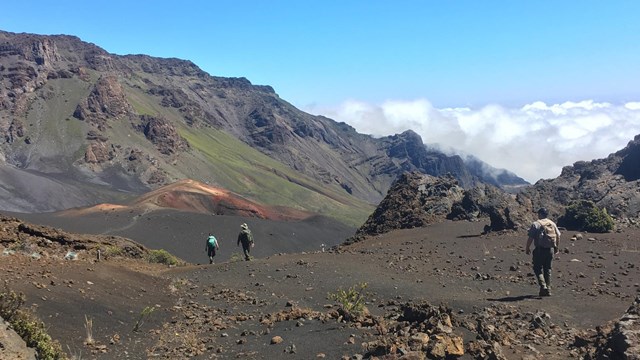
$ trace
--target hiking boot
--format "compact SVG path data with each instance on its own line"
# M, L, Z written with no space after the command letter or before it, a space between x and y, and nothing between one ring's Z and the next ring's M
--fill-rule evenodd
M548 288L541 288L539 294L540 297L545 296L543 297L551 296L550 291Z

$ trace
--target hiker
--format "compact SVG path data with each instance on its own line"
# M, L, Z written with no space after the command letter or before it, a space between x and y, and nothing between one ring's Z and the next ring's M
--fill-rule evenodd
M246 262L251 260L250 253L251 248L254 246L254 242L252 234L248 227L246 223L241 224L241 230L238 236L237 246L238 245L242 244L243 251Z
M561 234L554 222L547 218L549 212L544 208L538 209L538 220L532 224L528 232L528 239L526 245L526 254L531 254L530 247L534 242L533 259L533 269L540 287L539 296L550 296L552 262L554 255L558 253L559 239Z
M206 246L205 251L206 251L209 258L209 264L213 264L213 260L216 254L216 250L220 249L219 248L219 245L217 240L210 232L207 239Z

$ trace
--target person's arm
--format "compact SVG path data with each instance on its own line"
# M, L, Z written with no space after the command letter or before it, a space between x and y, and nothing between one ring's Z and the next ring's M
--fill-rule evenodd
M532 237L528 237L528 239L526 245L526 254L530 254L531 253L530 248L531 244L532 244L534 239Z
M559 251L560 240L561 234L556 224L555 228L556 234L556 245L554 251L557 254Z
M237 246L240 246L241 238L241 234L239 234L238 237L237 242Z
M540 227L539 222L535 221L531 226L528 231L528 237L526 245L526 251L525 249L526 254L530 254L531 252L530 248L532 243L534 243L535 238L539 235Z

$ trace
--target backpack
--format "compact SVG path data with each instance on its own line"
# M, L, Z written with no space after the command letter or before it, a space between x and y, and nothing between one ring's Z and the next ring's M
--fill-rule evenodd
M556 247L557 241L557 237L556 228L554 224L551 220L547 219L540 219L538 221L541 226L540 233L538 234L538 238L535 245L540 247L549 248Z
M250 230L246 229L244 229L240 232L239 236L239 240L244 244L254 243L253 242L253 238Z
M215 237L213 236L209 236L208 241L208 246L211 248L215 248L217 244L217 241Z

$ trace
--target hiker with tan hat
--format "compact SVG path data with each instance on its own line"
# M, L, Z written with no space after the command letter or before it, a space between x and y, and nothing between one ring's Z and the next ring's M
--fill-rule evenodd
M241 230L238 236L237 244L239 247L242 243L243 253L246 261L250 261L251 259L250 253L251 249L254 245L253 237L251 231L246 223L241 224Z

